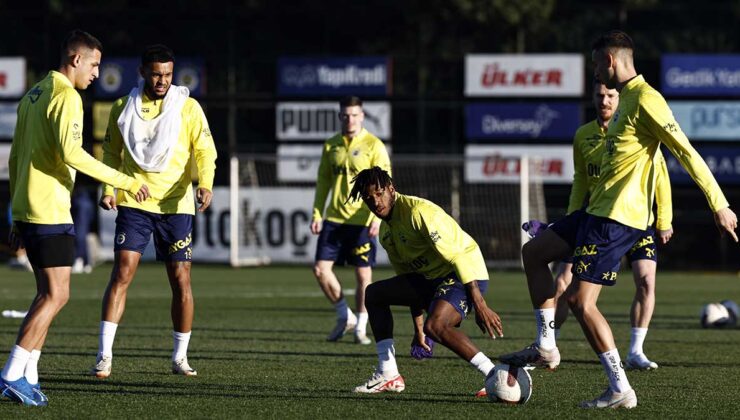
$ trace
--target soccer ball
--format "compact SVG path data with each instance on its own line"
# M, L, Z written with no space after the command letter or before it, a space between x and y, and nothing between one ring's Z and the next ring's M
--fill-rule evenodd
M703 328L719 328L728 326L734 324L733 318L727 308L720 303L707 303L703 308L701 314L701 324Z
M720 302L728 311L729 315L731 319L731 324L734 325L738 322L738 316L740 316L740 308L737 303L733 301L728 299L729 300L724 300Z
M485 382L485 387L488 398L494 402L501 402L511 404L525 404L531 396L532 390L532 382L531 377L527 371L521 367L512 366L505 364L499 364L487 375Z

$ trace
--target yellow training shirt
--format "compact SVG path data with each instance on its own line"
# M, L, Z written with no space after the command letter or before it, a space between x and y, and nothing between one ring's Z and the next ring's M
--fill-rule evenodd
M330 189L332 194L325 212L325 219L335 223L368 226L375 217L361 200L346 202L353 185L352 180L360 171L377 166L391 174L390 160L383 142L363 128L357 136L351 139L341 134L336 135L327 140L324 144L319 168L313 208L313 220L321 219Z
M661 142L671 151L704 193L711 209L715 212L729 206L727 201L708 167L681 130L665 100L658 92L647 84L642 76L637 76L626 84L620 93L620 102L617 110L609 124L601 167L601 174L591 196L587 212L594 215L609 218L634 228L644 230L649 226L656 185L656 158Z
M111 110L106 136L103 146L103 162L111 167L116 168L147 184L152 197L140 204L118 191L116 204L160 214L195 214L195 208L191 176L191 161L194 157L198 170L198 188L205 188L212 191L217 153L204 112L196 100L188 97L182 109L182 125L177 142L166 170L162 172L148 172L141 169L131 156L124 143L117 121L127 102L128 95L115 101ZM142 98L142 108L139 114L147 120L155 119L161 112L163 99L151 100L144 94ZM113 195L114 191L110 185L105 185L103 195Z
M428 279L440 278L455 271L463 284L476 280L489 280L488 272L480 249L476 242L458 225L456 221L437 205L425 199L396 193L396 200L392 210L390 220L381 222L379 236L381 244L387 252L390 262L398 275L413 272L424 275Z
M571 213L582 208L592 193L599 179L602 160L605 150L606 130L599 124L598 120L594 120L578 128L576 132L573 143L574 176L567 213ZM662 154L658 148L656 155L656 188L657 218L656 229L661 230L667 230L671 228L672 216L672 206L670 181L666 163ZM652 212L650 212L651 218L648 224L652 224Z
M115 171L88 154L82 147L83 109L81 97L67 77L58 71L51 71L24 96L18 107L18 117L9 158L9 173L13 220L38 224L68 224L73 223L70 211L70 195L74 185L76 170L130 192L136 193L142 186L141 182Z

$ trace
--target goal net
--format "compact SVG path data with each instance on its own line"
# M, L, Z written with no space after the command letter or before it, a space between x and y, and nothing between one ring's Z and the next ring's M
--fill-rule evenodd
M532 219L546 220L544 196L541 177L535 169L539 165L536 159L524 157L513 163L509 162L509 174L502 179L482 180L470 175L471 167L492 164L479 160L491 158L471 156L444 156L392 155L393 180L400 192L428 199L442 207L477 241L490 268L512 268L521 266L521 247L526 238L520 227L523 222ZM309 233L316 175L320 156L320 148L307 146L306 150L289 152L278 150L277 155L260 155L248 154L232 156L229 195L231 215L229 223L230 241L230 262L234 267L274 263L313 263L317 237ZM386 253L379 249L378 264L388 263Z

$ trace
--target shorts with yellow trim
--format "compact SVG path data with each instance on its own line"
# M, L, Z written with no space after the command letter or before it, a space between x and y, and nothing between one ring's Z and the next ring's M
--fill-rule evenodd
M657 249L655 237L655 228L651 226L647 230L643 236L638 239L638 240L627 253L627 257L630 263L640 260L650 260L657 263Z
M334 261L337 265L342 265L346 263L358 267L374 267L376 258L377 246L376 239L369 236L369 227L365 226L345 224L341 224L324 220L322 225L322 229L319 236L317 245L315 261Z
M446 276L434 279L426 279L423 275L415 273L409 275L409 282L421 298L426 307L428 314L432 312L437 301L445 301L454 307L457 312L461 315L461 319L465 319L472 307L473 302L467 291L467 289L461 281L456 273L452 272ZM483 296L487 290L488 279L477 280L478 288Z
M587 214L580 225L573 254L573 274L580 279L592 283L610 286L615 284L620 266L620 260L637 242L641 238L646 235L646 231L627 226L611 219Z
M114 241L114 252L125 250L133 251L143 254L152 236L153 236L156 253L156 260L161 261L192 261L192 233L194 216L189 214L160 214L123 206L118 206L118 214L116 218L116 229Z

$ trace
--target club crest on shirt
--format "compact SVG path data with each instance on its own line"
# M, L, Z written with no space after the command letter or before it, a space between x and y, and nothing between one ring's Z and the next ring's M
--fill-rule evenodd
M359 156L360 152L360 150L358 149L354 149L352 152L352 156L355 157Z
M610 136L606 138L605 147L608 155L613 155L616 150L615 143L614 144L615 138L614 136Z

